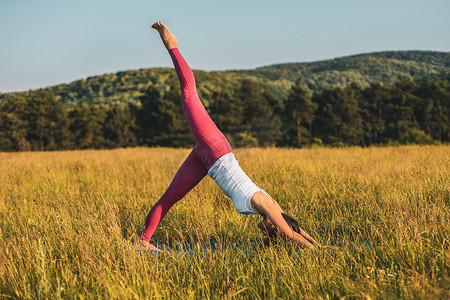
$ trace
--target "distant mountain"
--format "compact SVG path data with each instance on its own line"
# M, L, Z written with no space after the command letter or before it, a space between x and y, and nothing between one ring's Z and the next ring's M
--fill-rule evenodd
M245 70L237 72L275 81L278 80L299 81L304 85L311 89L321 88L332 85L336 85L345 86L353 81L365 86L372 81L377 81L385 83L392 83L403 77L414 78L424 77L430 74L436 74L450 69L450 52L414 51L389 51L385 52L381 52L362 54L333 59L307 63L294 63L280 64L258 68L254 70Z
M442 77L448 81L450 72L450 52L418 51L389 51L385 52L368 53L314 62L280 64L262 67L250 70L206 71L194 71L200 96L207 104L214 91L222 89L233 91L238 87L242 79L249 78L254 80L280 100L284 100L287 96L290 87L293 82L298 81L312 90L319 89L330 86L345 86L354 81L362 86L367 86L374 81L386 83L392 83L403 77L411 78L434 77ZM172 68L150 68L148 69L130 70L90 77L67 84L62 84L47 88L51 90L66 103L71 104L85 102L112 105L120 102L137 103L140 97L145 91L147 85L152 83L162 90L166 90L170 84L176 82L176 75ZM19 93L0 94L0 103L14 96Z

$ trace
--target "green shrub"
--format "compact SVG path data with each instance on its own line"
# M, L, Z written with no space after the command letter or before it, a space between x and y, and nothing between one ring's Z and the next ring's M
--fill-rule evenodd
M245 132L243 132L235 135L234 135L232 139L233 143L233 147L238 148L245 148L258 147L258 140L249 133Z
M424 131L415 129L412 129L400 136L399 140L400 144L413 144L426 145L437 144L438 142L433 140L433 139L430 135L425 133Z

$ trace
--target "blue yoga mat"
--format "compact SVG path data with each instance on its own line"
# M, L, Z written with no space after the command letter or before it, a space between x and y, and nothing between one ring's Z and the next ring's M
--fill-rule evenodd
M166 255L176 255L181 254L187 256L192 256L210 253L225 253L231 251L235 253L237 252L245 254L249 254L254 253L266 248L274 246L263 242L245 243L195 243L189 242L181 243L174 243L170 242L168 243L159 243L154 246L164 251L160 252L153 250L138 248L134 248L142 253L154 256ZM375 248L376 244L371 241L364 241L360 242L351 242L344 244L342 244L333 249L326 249L323 251L339 251L351 248ZM299 248L299 252L304 251Z

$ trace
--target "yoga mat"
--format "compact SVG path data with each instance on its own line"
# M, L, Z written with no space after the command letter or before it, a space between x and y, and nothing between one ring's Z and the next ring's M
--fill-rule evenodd
M192 256L210 253L215 253L238 252L246 254L254 253L266 248L274 247L277 244L272 244L263 242L245 243L195 243L191 242L179 243L174 243L171 242L167 243L163 243L155 244L155 246L164 251L160 252L154 250L144 249L140 247L134 247L134 250L141 252L143 254L147 254L153 256L168 256L181 254L187 256ZM367 249L376 248L376 242L368 241L352 242L339 245L334 248L324 249L321 251L327 251L332 252L345 250L351 248L356 248ZM298 253L305 251L299 248Z

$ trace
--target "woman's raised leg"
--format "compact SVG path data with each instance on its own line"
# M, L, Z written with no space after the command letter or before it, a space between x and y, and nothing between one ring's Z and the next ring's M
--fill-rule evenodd
M153 26L160 34L164 44L168 50L173 62L180 84L183 109L187 120L196 143L196 152L206 169L210 168L218 158L228 153L232 150L230 145L225 137L213 122L199 98L197 93L194 75L192 71L187 63L176 47L178 41L166 26L160 22L153 24Z

